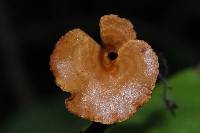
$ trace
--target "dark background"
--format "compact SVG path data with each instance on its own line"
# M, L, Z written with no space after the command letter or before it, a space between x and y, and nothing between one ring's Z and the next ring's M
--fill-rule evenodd
M35 101L46 99L52 96L60 95L61 91L56 86L52 74L49 70L49 57L59 37L69 30L76 27L80 27L98 41L100 40L99 35L99 29L98 24L99 18L103 15L112 13L127 18L132 21L138 34L138 38L147 41L155 50L161 58L167 60L169 75L187 67L192 67L197 65L200 61L200 0L153 0L149 1L145 0L87 0L50 0L46 1L38 0L31 1L25 0L19 0L15 1L7 0L0 0L0 74L1 72L0 81L1 85L0 90L0 124L7 120L19 110L23 109L30 108Z

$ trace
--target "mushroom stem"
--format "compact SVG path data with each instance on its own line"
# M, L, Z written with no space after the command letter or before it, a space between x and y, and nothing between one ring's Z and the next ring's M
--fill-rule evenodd
M112 125L107 125L95 122L94 122L84 131L80 131L80 133L102 133L110 126Z

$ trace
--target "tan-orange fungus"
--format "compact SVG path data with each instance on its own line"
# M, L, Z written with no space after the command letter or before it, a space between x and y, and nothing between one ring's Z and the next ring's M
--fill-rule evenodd
M65 101L66 107L72 113L80 117L105 124L110 124L123 121L127 119L135 113L145 103L150 99L159 71L158 69L159 65L157 56L150 46L144 41L136 39L136 34L130 21L126 19L118 17L117 15L106 15L100 18L100 33L102 41L102 45L100 45L90 37L90 36L80 29L73 29L60 38L50 58L50 67L55 77L56 83L63 91L70 92L71 96Z

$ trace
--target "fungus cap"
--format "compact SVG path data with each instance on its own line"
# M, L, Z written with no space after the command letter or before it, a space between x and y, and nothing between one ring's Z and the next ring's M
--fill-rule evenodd
M106 15L100 18L100 33L102 41L102 45L100 45L90 37L90 36L80 29L74 29L68 32L63 36L60 39L57 43L50 58L50 67L55 77L56 83L63 91L70 92L71 96L64 101L68 110L74 114L85 119L106 124L110 124L123 121L127 119L135 113L145 103L149 100L156 81L159 70L158 58L152 48L144 41L136 39L136 34L130 21L115 15ZM116 57L111 59L112 54Z

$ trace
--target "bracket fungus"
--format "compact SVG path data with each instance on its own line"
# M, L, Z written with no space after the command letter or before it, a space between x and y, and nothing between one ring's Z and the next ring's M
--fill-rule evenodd
M60 38L56 45L50 58L50 68L55 77L56 83L63 91L70 92L71 96L65 100L66 108L74 114L85 119L106 124L110 124L123 121L127 119L139 110L139 108L150 99L159 71L158 69L159 65L157 56L151 47L144 41L136 39L136 34L130 21L126 19L118 17L117 15L106 15L100 18L100 34L102 41L102 45L100 45L90 37L90 36L80 29L73 29Z

